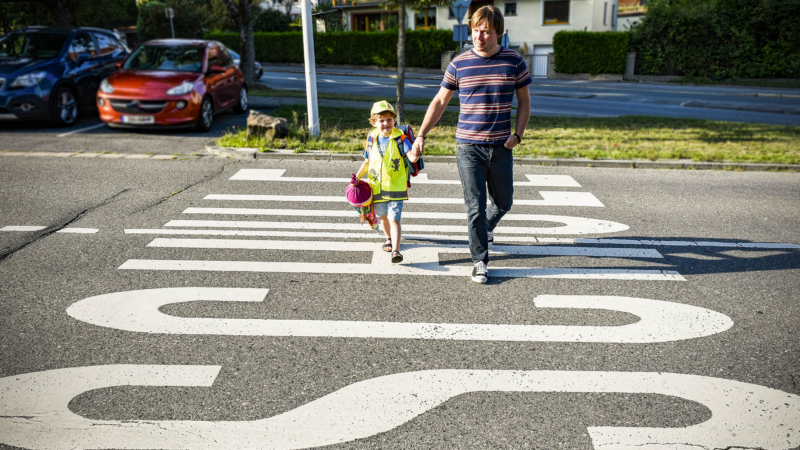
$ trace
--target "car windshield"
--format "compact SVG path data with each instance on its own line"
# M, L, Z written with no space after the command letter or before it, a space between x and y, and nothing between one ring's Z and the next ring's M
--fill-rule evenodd
M143 45L136 49L133 53L126 61L123 67L126 69L143 70L171 71L190 72L201 72L204 53L204 48L200 46L174 46L152 45Z
M0 38L0 58L9 59L25 58L42 59L47 59L56 57L60 52L63 47L68 35L59 33L12 33Z
M240 59L240 55L232 50L228 49L228 51L232 57L233 59L238 60Z

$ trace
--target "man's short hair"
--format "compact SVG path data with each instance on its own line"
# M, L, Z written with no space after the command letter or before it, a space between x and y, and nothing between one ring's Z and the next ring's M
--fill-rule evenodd
M495 30L498 36L504 34L504 19L500 10L492 5L485 5L477 10L470 19L470 28L473 28L484 20L487 20L487 24L493 29Z

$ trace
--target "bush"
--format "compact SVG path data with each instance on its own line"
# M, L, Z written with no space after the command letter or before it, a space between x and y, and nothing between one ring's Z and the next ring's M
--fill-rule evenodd
M654 0L649 3L647 12L642 20L631 28L631 47L637 54L637 73L657 75L684 75L690 77L717 79L734 78L800 78L800 0L699 0L688 2L679 2L668 0Z
M260 11L255 17L253 21L253 28L254 32L282 32L289 31L291 22L291 17L280 11L271 8Z
M395 67L397 58L397 29L381 32L359 32L315 33L314 38L315 59L317 64L333 64L362 66L371 65ZM442 51L454 49L455 44L452 40L452 32L448 30L408 30L406 34L406 67L439 68ZM284 63L304 63L302 32L285 32L283 33L254 33L256 59L261 62ZM239 40L238 33L222 32L211 32L206 34L205 39L217 40L239 52Z
M554 35L553 43L555 70L562 73L588 73L593 75L600 74L624 74L626 66L626 54L629 49L630 34L626 32L559 31Z

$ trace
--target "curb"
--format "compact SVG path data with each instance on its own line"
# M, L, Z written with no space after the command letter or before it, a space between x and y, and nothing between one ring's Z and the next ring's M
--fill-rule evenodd
M758 171L777 171L800 172L800 164L723 163L717 162L697 162L689 160L669 161L629 160L602 160L514 157L515 165L567 167L651 169L713 170ZM318 150L314 150L298 153L291 150L275 150L268 152L261 152L253 148L234 149L211 146L206 146L206 150L213 155L240 160L264 160L287 159L310 160L345 161L360 161L363 155L352 153L334 153ZM426 156L425 161L429 163L456 163L456 156Z

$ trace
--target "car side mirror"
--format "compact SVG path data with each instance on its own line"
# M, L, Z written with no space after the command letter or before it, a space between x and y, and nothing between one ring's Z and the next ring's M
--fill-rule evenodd
M82 62L88 61L92 59L91 54L87 52L82 52L77 54L76 62L79 64L84 63Z
M213 65L209 68L208 73L221 73L226 71L225 67L220 65Z

